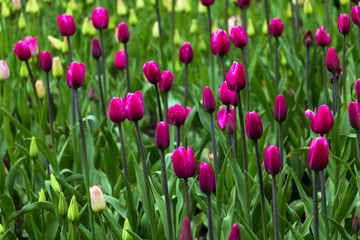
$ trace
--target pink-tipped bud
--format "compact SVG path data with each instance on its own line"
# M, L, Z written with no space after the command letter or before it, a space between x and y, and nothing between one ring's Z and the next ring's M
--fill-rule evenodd
M34 38L31 36L26 36L24 39L24 41L29 47L31 54L32 57L37 55L39 51L38 45L37 42L37 37L34 37Z
M110 101L108 113L110 120L115 123L120 123L126 120L125 102L124 98L118 99L120 98L114 97L113 97L111 101Z
M231 27L230 36L230 37L234 46L238 48L242 48L246 46L248 42L247 35L244 29L240 26L236 26L232 28Z
M68 86L71 88L78 88L82 86L84 82L85 73L85 69L86 67L84 63L80 63L72 62L69 66L67 72L66 78Z
M114 61L115 68L119 70L124 70L126 67L126 57L125 59L126 55L125 50L121 49L123 50L120 50L115 54Z
M262 137L263 131L263 129L262 122L258 114L254 111L252 112L248 112L246 116L245 122L246 128L247 137L255 141Z
M179 53L179 58L181 62L186 63L191 63L193 60L193 50L191 44L189 42L185 42L180 48Z
M211 40L211 49L214 55L224 55L229 52L230 48L230 43L228 35L226 31L218 28L212 35Z
M171 90L173 83L174 76L172 72L168 71L163 71L161 77L161 81L159 83L159 89L162 91L167 92Z
M330 73L335 73L339 70L340 66L339 59L334 48L330 47L327 52L326 59L326 64L328 71L332 72Z
M17 56L20 61L26 61L30 59L31 57L31 52L29 47L26 43L22 41L18 41L15 45L13 49L13 50Z
M357 98L357 102L360 103L360 80L359 78L356 82L354 88L355 86Z
M179 240L193 240L193 237L190 223L188 219L186 217L183 222L179 238Z
M156 131L155 139L156 147L162 150L164 150L168 148L170 143L169 131L167 122L163 121L162 121L158 123Z
M175 105L169 108L167 114L167 119L168 121L171 125L180 126L184 124L186 119L186 112L184 108L180 105L179 104L175 104Z
M67 14L62 14L58 16L57 20L60 33L63 36L72 36L76 31L76 26L72 16Z
M355 213L352 223L352 227L354 232L357 233L359 231L360 227L360 225L359 220L357 215Z
M98 97L96 93L93 88L94 87L90 87L88 93L88 98L90 101L94 101L96 102L98 101Z
M350 32L350 20L348 15L344 13L345 14L340 14L338 20L338 29L341 34L346 35Z
M212 169L211 165L204 162L202 162L200 163L199 174L199 183L201 191L208 194L215 191L216 187L216 185Z
M281 170L281 166L280 155L278 148L276 145L271 145L266 148L264 156L264 163L265 169L269 174L274 175L278 174Z
M359 26L360 26L360 6L356 5L357 6L352 7L351 12L351 16L352 20L354 23L355 24Z
M130 36L127 24L125 22L121 22L120 24L119 22L118 29L118 41L123 43L127 43L129 40Z
M215 1L216 0L201 0L202 5L207 6L208 6L212 5Z
M244 8L245 6L245 8L249 7L251 0L237 0L238 4L238 5L240 8Z
M308 47L313 46L314 38L313 40L313 35L311 30L309 30L304 34L303 38L303 42L304 46Z
M94 38L92 44L92 57L96 58L94 59L99 59L102 55L102 50L100 46L99 42L97 38Z
M236 92L232 91L229 89L226 81L224 81L221 85L218 91L219 91L220 99L221 103L227 106L231 105L236 106L237 106L237 103Z
M314 170L315 171L321 171L326 168L329 158L329 149L327 140L323 137L317 137L311 141L307 157L307 163L310 169Z
M333 116L328 106L324 105L321 105L318 110L316 114L310 110L309 109L305 111L305 116L311 117L310 118L310 123L312 131L317 134L325 134L329 133L332 127L334 121Z
M183 147L179 147L178 149L174 150L174 151L171 156L171 158L173 166L174 171L178 178L188 178L193 177L196 171L196 161L194 155L194 153L191 147L188 147L188 151Z
M328 46L331 42L331 38L329 34L328 34L323 26L320 26L319 29L316 30L315 35L315 39L318 46L322 46L323 47Z
M351 102L350 104L349 102L348 109L349 120L351 127L358 130L359 128L360 130L360 104L357 102Z
M106 206L105 201L103 194L101 190L98 186L97 186L90 187L90 188L91 206L93 211L96 213L99 213L104 211Z
M280 123L284 121L286 119L287 115L287 109L285 100L283 95L278 95L276 98L275 102L274 111L274 117L276 121Z
M137 91L134 93L129 93L126 95L125 102L126 102L125 107L126 116L129 121L137 121L142 119L144 115L144 111L142 99L142 93L141 91Z
M109 17L108 14L107 9L99 7L94 9L91 15L91 19L93 26L97 29L106 29L108 26L109 21Z
M143 69L146 79L147 77L148 82L149 82L152 84L156 84L160 82L161 80L161 72L155 61L149 61L151 62L147 62L143 65Z
M280 37L282 35L283 29L283 23L281 19L279 18L273 18L270 23L269 28L269 32L271 36L276 37Z
M206 112L211 113L215 111L216 109L216 103L213 94L211 90L207 85L204 89L203 94L203 106Z
M226 77L226 81L228 88L232 91L239 91L245 88L246 82L245 71L241 63L235 62L234 62L227 74Z
M42 51L40 52L39 61L40 67L43 71L48 72L51 70L52 66L52 60L51 53L48 51Z
M0 82L5 80L9 78L10 74L10 72L6 62L4 60L0 60Z
M228 240L241 240L240 229L238 224L234 224L232 227L231 231L229 235Z

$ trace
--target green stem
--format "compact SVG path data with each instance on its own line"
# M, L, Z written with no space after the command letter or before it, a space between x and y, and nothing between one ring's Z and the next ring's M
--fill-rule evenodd
M127 162L126 153L125 144L123 136L122 128L121 123L118 123L119 132L121 147L123 162L123 167L125 175L126 178L129 183L129 181L128 167Z
M346 77L346 35L344 35L343 42L343 69L342 67L343 75L343 93L344 103L346 107L347 105L347 100Z
M267 33L268 37L268 41L270 49L270 53L271 51L272 46L271 42L271 38L269 28L269 24L270 24L269 20L269 16L268 7L267 0L264 0L264 7L266 15L267 31L268 29Z
M72 61L72 53L70 40L70 36L67 37L68 50L69 64L72 63L73 59Z
M165 159L165 155L164 150L162 150L160 151L161 155L161 167L163 186L165 198L166 208L167 220L169 235L169 239L172 240L173 238L173 229L172 225L171 212L170 199L168 189L167 177Z
M105 116L105 105L104 96L103 92L101 79L100 72L99 59L96 59L96 63L98 76L98 82L100 94L101 104L101 111L104 118L105 118L106 114ZM106 124L106 121L105 122Z
M273 175L272 178L272 189L273 207L273 212L274 224L274 240L278 240L279 238L279 231L278 214L277 197L276 177L276 175Z
M42 239L45 240L45 228L44 221L45 223L44 213L44 209L41 210L42 214L42 224L41 222L42 226Z
M37 105L39 109L39 111L41 111L40 106L39 98L38 97L35 84L35 80L30 67L28 61L26 60L25 62L29 73L30 79L32 84L33 90L35 97Z
M188 96L189 88L188 73L188 63L185 63L185 89L184 104L184 108L185 110L187 106Z
M212 144L214 160L215 176L215 183L219 182L218 181L218 177L219 171L217 155L216 143L216 139L214 127L213 113L210 113L210 118L211 130Z
M323 63L323 86L324 94L325 104L327 104L329 100L328 96L327 87L326 70L326 58L325 47L322 47ZM326 0L327 3L328 0Z
M225 31L228 32L228 0L225 0Z
M324 221L326 229L326 233L330 232L329 231L329 227L327 217L327 211L326 190L325 183L326 185L325 178L325 169L320 172L321 183L321 187L322 203L323 213L324 217ZM328 238L329 240L329 235Z
M209 238L210 240L214 240L213 223L212 215L211 198L210 194L208 192L207 197L207 205L208 221L208 226Z
M283 135L282 122L279 122L279 148L281 164L281 173L282 171L284 166L283 157ZM281 183L283 186L284 182L284 180L282 177L281 179Z
M278 49L278 37L275 37L275 92L278 93L279 76L279 66Z
M333 114L335 116L337 112L337 104L338 106L337 101L338 97L336 96L338 96L337 85L337 81L335 73L332 74L333 80L333 85L332 92L333 98L332 100Z
M164 92L164 101L165 113L165 117L167 115L168 109L168 92ZM167 122L167 119L166 120Z
M295 17L295 13L294 6L292 0L289 0L290 2L292 17L292 21L293 35L294 43L295 53L297 53L297 35L296 28Z
M36 158L33 158L35 159L31 159L33 160L33 164L32 173L31 180L33 192L36 192L35 186L36 187L35 181L36 177L35 179L36 167Z
M47 95L48 107L49 115L50 131L52 143L52 149L55 156L56 158L56 148L54 136L53 125L53 117L52 110L51 99L51 95L49 83L49 72L46 72L46 77L47 91Z
M103 239L108 239L106 237L106 233L104 223L102 217L102 213L99 214L99 219L102 231Z
M177 131L176 140L176 148L179 148L180 146L181 132L181 126L176 126Z
M66 216L63 216L62 219L63 228L61 233L63 237L63 239L67 239L66 235L67 235L66 219Z
M211 42L212 30L212 26L211 11L210 6L207 6L208 19L209 25L209 29L208 27L209 33L209 48L210 52L211 70L211 75L212 89L215 89L216 84L215 83L215 70L214 57L211 50Z
M311 106L310 104L311 100L311 90L309 86L309 78L310 62L310 58L309 47L307 47L306 50L306 77L305 75L306 83L307 99L308 105ZM293 0L289 0L291 1Z
M191 219L190 208L189 191L188 184L188 179L186 178L184 178L184 189L185 203L186 211L186 215L190 223Z
M224 55L221 55L221 59L222 69L223 81L226 81L226 69Z
M174 40L175 24L175 0L172 0L172 8L171 25L171 36L172 52L172 67L174 73L175 71L175 47Z
M319 222L318 213L318 200L317 196L318 186L318 171L314 171L314 179L313 194L313 198L314 204L313 208L314 214L314 238L315 240L319 240L319 231L318 220Z
M101 29L100 30L100 40L102 52L102 71L103 75L104 91L106 95L107 93L106 83L106 79L105 62L104 45L103 40L103 33ZM126 58L127 60L127 55Z
M330 31L328 30L330 30L330 26L328 25L330 25L329 14L329 5L328 0L325 0L325 3L326 7L325 5L326 11L326 30Z
M72 234L71 237L72 235L72 240L75 240L75 222L72 222ZM93 230L90 231L93 232Z
M124 43L125 54L126 62L126 69L127 85L127 89L129 93L131 91L130 82L130 78L129 65L128 52L127 45L128 44Z
M360 130L358 129L356 129L357 142L358 152L358 160L360 164Z
M245 48L241 48L243 59L244 66L245 70L246 82L246 107L248 113L250 110L250 80L249 78L247 65L246 58L246 53Z
M156 83L154 84L155 90L157 101L158 108L159 114L159 121L163 121L163 117L161 105L159 93L158 88L158 84Z
M246 12L246 8L245 5L242 9L242 24L245 31L246 33L247 31L247 21Z

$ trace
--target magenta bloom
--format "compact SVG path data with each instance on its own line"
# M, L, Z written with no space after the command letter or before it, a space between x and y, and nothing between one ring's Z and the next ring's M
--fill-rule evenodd
M179 147L178 149L174 150L174 151L171 156L171 158L173 166L174 171L178 178L188 178L193 177L196 171L196 163L194 155L194 153L191 147L188 147L188 151L183 147Z
M221 105L217 114L217 122L219 126L222 130L227 126L228 118L231 117L233 118L228 121L232 121L232 119L235 119L235 115L236 113L235 108L231 107L230 109L230 113L227 112L227 107L223 105L222 106ZM235 129L236 127L236 121L235 123ZM230 125L230 122L229 123Z
M280 37L282 35L283 29L283 23L281 19L279 18L273 18L270 23L269 26L269 33L274 37Z
M222 30L218 28L212 35L211 40L211 49L214 55L224 55L229 52L230 48L230 43L229 38L225 30Z
M240 8L244 8L245 6L245 8L249 7L251 0L237 0L238 4L238 5Z
M232 227L231 231L229 235L228 240L241 240L240 229L238 224L234 224Z
M91 20L93 24L93 26L97 29L101 30L102 29L106 29L108 26L109 21L109 17L108 14L107 9L99 7L94 9L91 15Z
M287 115L287 109L285 100L283 95L278 95L276 98L275 102L274 111L274 116L275 120L279 122L283 122L286 119Z
M247 137L255 141L262 137L263 131L263 129L262 122L258 114L254 111L252 112L248 112L246 116L245 122L246 128Z
M355 233L359 231L360 227L360 223L357 215L355 213L355 215L352 222L352 227Z
M20 61L26 61L30 59L31 57L31 52L29 47L26 43L22 41L18 41L15 45L13 49L13 50L17 56Z
M0 60L0 82L5 80L9 78L10 74L10 72L6 62L4 60Z
M309 30L304 34L303 38L303 42L304 46L308 47L313 46L314 38L313 40L313 35L311 30Z
M52 60L51 53L48 51L42 51L40 52L39 61L40 67L43 71L48 72L51 70L52 66Z
M164 150L168 148L170 144L170 142L169 131L167 122L163 121L162 121L158 123L156 131L155 138L156 147L162 150Z
M160 82L161 80L161 72L155 61L149 61L151 62L146 62L143 66L143 70L146 77L149 83L150 82L152 84L156 84Z
M72 62L69 66L67 70L67 74L66 77L67 83L70 88L78 88L82 86L84 82L85 73L85 69L86 67L84 63L80 63Z
M310 123L312 131L317 134L325 134L329 133L332 127L334 119L330 110L327 105L321 105L318 110L316 114L310 110L309 109L305 111L305 116L311 117L310 118Z
M181 105L177 104L175 104L175 105L169 108L167 114L167 119L168 121L171 125L180 126L184 124L186 119L186 111Z
M331 39L330 35L326 32L324 27L322 26L320 26L319 29L316 30L315 35L315 39L318 46L322 46L323 47L327 46L331 43Z
M117 123L118 123L122 122L126 120L125 103L124 97L120 99L116 97L113 97L111 101L110 101L108 114L111 121Z
M348 109L349 120L351 127L358 130L359 128L360 130L360 104L357 102L351 102L350 104L349 102Z
M211 113L215 111L216 109L216 103L213 94L211 90L207 85L204 89L203 94L203 106L206 112Z
M226 81L228 88L232 91L239 91L245 88L246 82L245 71L241 63L235 62L234 62L227 74L226 77Z
M142 119L144 115L144 111L142 99L142 93L141 91L137 91L134 93L129 93L126 95L125 102L126 100L125 108L126 116L128 120L133 121L137 121Z
M120 24L119 22L118 29L118 38L119 42L121 42L125 44L126 43L129 41L130 36L127 24L125 22L121 22Z
M328 71L332 72L330 73L335 73L339 70L340 66L339 59L334 48L330 47L327 52L326 59L326 64Z
M236 26L232 28L231 27L230 36L230 37L234 46L238 48L242 48L246 46L248 42L247 35L244 29L240 26Z
M355 24L359 26L360 26L360 6L356 5L357 6L352 7L351 12L351 16L352 20L354 23Z
M24 42L29 46L31 54L31 57L36 56L38 54L39 50L37 42L37 37L26 36L24 39Z
M193 237L191 227L189 220L185 217L184 221L183 222L179 238L179 240L193 240Z
M307 159L307 163L310 169L314 170L315 171L321 171L326 168L329 158L329 149L327 140L323 137L317 137L311 141L308 153Z
M115 68L119 70L122 70L126 68L126 57L125 59L126 55L125 50L121 49L123 50L120 50L115 54L114 61Z
M193 50L191 44L189 42L185 42L180 48L179 53L179 58L181 62L186 63L191 63L193 60Z
M212 5L215 1L216 0L201 0L201 2L204 6L208 6Z
M168 71L163 71L161 77L161 81L159 83L159 89L162 91L167 92L171 90L173 83L174 76L172 72Z
M264 160L264 165L266 170L269 174L274 175L278 174L281 170L281 166L280 155L278 148L276 145L271 145L273 146L268 146L265 151Z
M348 15L344 13L345 14L340 14L338 20L338 29L341 34L346 35L350 32L350 20Z
M76 26L72 16L67 14L62 14L57 17L57 19L59 30L61 35L66 36L71 36L75 33L76 29Z
M188 116L191 112L193 108L187 106L185 109L185 118L186 120Z
M360 79L358 79L355 84L355 86L354 86L356 90L357 98L358 103L360 103Z
M220 99L222 104L229 106L230 105L237 106L237 103L236 92L232 91L229 89L226 81L224 81L221 85L221 86L218 91L219 91Z
M100 46L99 42L97 38L94 38L92 44L92 57L96 58L94 59L99 59L102 55L102 50Z
M211 165L204 162L202 162L200 163L199 174L199 183L201 191L208 194L215 191L216 187L216 185L212 169Z

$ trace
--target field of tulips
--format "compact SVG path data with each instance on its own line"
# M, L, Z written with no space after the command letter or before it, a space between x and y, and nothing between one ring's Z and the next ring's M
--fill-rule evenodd
M62 239L153 239L186 240L199 239L222 240L257 239L294 240L311 239L358 239L360 207L360 69L360 8L358 0L255 0L123 0L111 1L89 0L0 0L0 157L0 239Z

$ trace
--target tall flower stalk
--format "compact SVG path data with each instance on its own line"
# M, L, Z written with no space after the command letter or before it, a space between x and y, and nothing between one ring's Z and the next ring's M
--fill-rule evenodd
M120 22L118 26L118 40L124 44L125 53L126 71L127 87L127 89L130 93L131 89L130 82L129 61L128 56L128 51L127 42L129 41L130 37L130 36L127 24L123 22Z
M338 103L338 99L337 80L336 74L340 69L339 59L334 48L330 47L328 50L326 58L326 64L328 71L332 73L333 85L333 100L332 98L333 106L333 115L335 116L337 112Z
M211 80L212 84L214 87L216 86L215 81L215 68L214 57L211 50L212 50L211 48L212 30L212 23L211 12L210 5L205 5L207 6L208 20L208 24L209 24L208 28L209 32L210 48L210 53L211 71ZM360 42L360 38L359 38L359 42ZM360 31L359 29L359 33ZM359 35L360 36L360 35L360 33L359 34Z
M176 126L176 132L177 130L176 139L176 148L180 147L181 131L181 126L185 124L186 116L186 111L181 105L177 104L173 105L175 106L170 107L167 113L167 120L169 124Z
M272 47L270 34L269 27L270 23L269 14L267 0L264 0L264 6L266 17L267 30L268 40L269 48L270 46L270 52Z
M357 102L350 102L348 106L348 114L349 118L350 126L355 129L357 138L358 156L358 160L360 163L360 104ZM357 85L356 83L355 87Z
M100 70L99 59L102 55L102 48L100 48L97 38L95 38L93 39L92 48L92 55L94 59L95 57L96 62L98 78L98 82L100 94L101 104L101 111L104 118L105 116L105 107L104 96L102 87L102 83L100 74Z
M161 75L161 80L159 83L159 88L163 93L164 91L164 101L165 113L169 112L168 111L168 92L171 90L173 83L174 76L172 72L168 71L163 71Z
M279 66L278 47L278 38L282 35L283 29L283 22L278 18L273 18L271 22L269 27L269 31L271 36L275 37L275 91L278 92L279 76Z
M283 169L284 164L283 161L283 147L284 149L283 142L283 133L282 122L286 119L287 115L287 109L285 100L283 95L278 95L275 101L274 110L274 119L278 122L279 128L279 139L280 159L280 171L284 170ZM281 183L283 184L283 179L281 179Z
M172 55L172 71L175 72L175 44L174 40L175 30L175 4L176 0L172 0L171 15L171 37Z
M163 116L161 106L160 96L159 95L158 84L161 80L162 76L161 77L161 72L156 63L157 62L151 61L150 62L146 62L143 66L143 70L146 77L149 83L153 84L155 88L156 97L157 101L159 116L159 120L162 121L163 121Z
M226 74L225 57L224 55L228 53L230 49L230 43L228 35L226 31L218 28L212 35L211 38L211 49L213 54L219 56L220 56L221 60L222 70L223 81L227 80L226 79Z
M347 104L347 100L346 77L346 36L350 31L350 19L348 15L346 14L340 14L338 20L338 29L341 34L343 34L343 54L342 63L343 75L343 79L342 83L344 103ZM350 4L351 6L351 1Z
M188 70L188 64L192 62L193 60L193 50L191 44L187 42L186 42L180 47L179 54L179 58L182 63L185 63L185 88L184 103L183 107L185 108L187 107L188 95L189 89Z
M305 74L307 97L307 101L308 105L310 105L311 99L311 90L309 84L309 79L310 61L310 48L313 44L313 36L311 30L309 30L304 34L303 39L303 43L306 48L306 70Z

